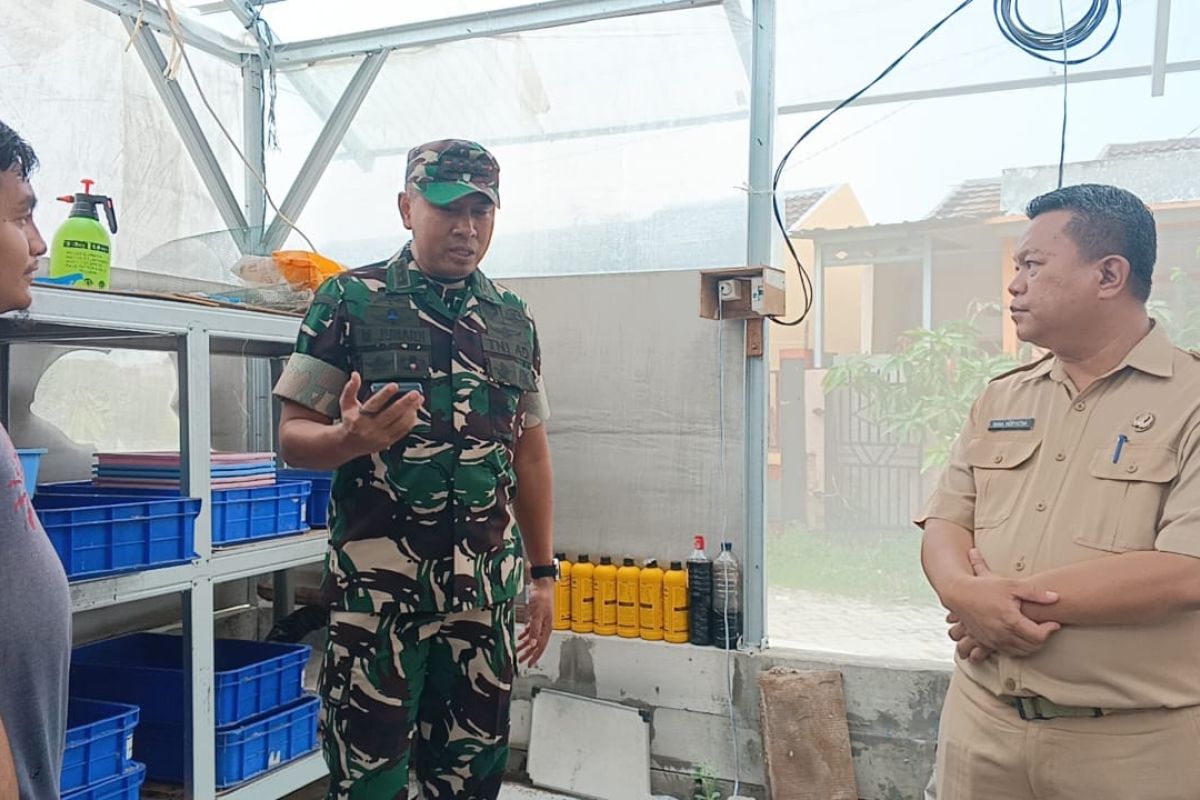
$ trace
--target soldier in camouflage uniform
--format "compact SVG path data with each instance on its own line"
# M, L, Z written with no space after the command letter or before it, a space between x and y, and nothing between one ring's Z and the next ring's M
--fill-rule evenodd
M516 659L535 664L549 640L553 603L551 470L544 421L548 418L535 325L522 298L490 281L477 268L490 242L498 194L498 164L476 143L443 139L411 150L399 210L414 239L389 261L343 273L322 285L302 325L296 349L274 391L285 403L279 434L285 459L300 468L335 469L330 514L331 545L321 591L330 608L330 628L321 678L323 747L331 778L328 798L362 800L406 799L410 759L427 798L496 798L507 759L509 703ZM532 575L526 626L519 642L514 638L514 599L524 585L527 553Z

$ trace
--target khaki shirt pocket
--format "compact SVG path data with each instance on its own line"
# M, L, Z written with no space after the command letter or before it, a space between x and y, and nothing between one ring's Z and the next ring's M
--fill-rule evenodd
M1079 498L1082 511L1081 526L1073 536L1073 542L1086 547L1112 552L1123 552L1154 549L1164 503L1170 486L1178 475L1178 453L1174 450L1161 444L1124 444L1118 462L1113 464L1113 448L1107 447L1095 451L1089 466L1089 473L1093 479L1088 496Z
M975 509L975 530L995 528L1006 522L1020 501L1023 489L1032 470L1032 460L1041 443L1040 439L977 438L968 443L964 458L972 470L976 488Z

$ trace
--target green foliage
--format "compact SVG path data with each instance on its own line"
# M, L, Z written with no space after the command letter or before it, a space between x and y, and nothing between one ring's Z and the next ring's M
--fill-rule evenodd
M716 787L716 779L711 767L706 764L701 764L694 768L692 775L694 783L693 800L721 800L720 792Z
M1181 268L1175 267L1169 274L1166 289L1167 299L1154 299L1147 303L1147 311L1161 323L1175 345L1183 348L1192 349L1200 347L1200 283ZM1196 254L1200 257L1200 251Z
M839 388L849 388L865 399L867 416L887 433L901 440L919 442L924 448L923 471L944 465L973 402L991 378L1022 363L1008 355L992 353L980 345L981 337L972 320L959 320L934 328L907 331L896 354L881 357L866 355L849 357L828 371L824 384L827 393Z

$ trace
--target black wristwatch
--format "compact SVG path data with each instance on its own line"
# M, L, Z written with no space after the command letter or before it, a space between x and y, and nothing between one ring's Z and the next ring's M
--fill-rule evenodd
M559 576L558 564L557 559L549 565L532 565L530 568L530 575L533 580L547 579L548 578L557 581Z

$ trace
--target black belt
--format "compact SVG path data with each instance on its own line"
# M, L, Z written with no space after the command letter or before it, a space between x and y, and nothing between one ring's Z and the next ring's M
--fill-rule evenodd
M1016 709L1022 720L1030 721L1047 720L1061 718L1092 718L1104 716L1106 712L1104 708L1094 707L1066 706L1057 704L1041 696L1032 697L1008 697L1006 701Z

